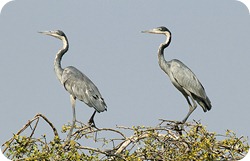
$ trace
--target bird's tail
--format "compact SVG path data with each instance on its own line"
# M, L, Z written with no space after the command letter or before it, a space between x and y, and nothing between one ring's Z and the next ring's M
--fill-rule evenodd
M202 107L204 112L206 112L210 110L211 110L212 107L210 99L207 97L205 98L207 99L203 99L199 101L198 100L198 104Z

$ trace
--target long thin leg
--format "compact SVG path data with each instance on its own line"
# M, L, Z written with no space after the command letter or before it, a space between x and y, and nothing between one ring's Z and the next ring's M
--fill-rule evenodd
M183 119L182 123L185 123L190 115L191 115L194 110L196 109L197 105L191 95L190 97L192 101L193 105L193 107L189 100L187 96L185 96L186 99L189 105L189 111L185 118Z
M88 124L92 127L98 128L95 126L94 120L94 117L96 113L96 112L95 110L88 122Z
M68 143L70 141L73 130L76 122L76 118L75 107L76 99L71 95L70 94L70 99L72 107L73 117L72 121L72 125L67 136L66 143Z

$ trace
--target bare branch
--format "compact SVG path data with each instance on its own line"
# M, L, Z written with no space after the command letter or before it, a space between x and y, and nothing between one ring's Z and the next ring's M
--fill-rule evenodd
M39 113L35 115L33 119L29 120L28 121L16 134L16 135L20 135L21 133L27 129L27 127L31 126L31 124L35 121L37 121L34 128L33 129L31 134L30 137L30 139L33 135L37 126L39 119L39 117L41 117L49 124L53 131L56 137L57 135L58 137L58 133L56 129L52 123L43 115ZM9 140L2 144L2 146L6 145L7 143L10 144L13 142L14 138L14 137L10 138ZM5 152L6 151L8 147L6 146L3 151L4 154Z

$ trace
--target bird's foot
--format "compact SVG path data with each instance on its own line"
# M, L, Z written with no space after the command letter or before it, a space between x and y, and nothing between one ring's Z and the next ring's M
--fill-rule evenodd
M88 122L88 124L90 128L91 130L91 128L95 128L98 129L95 124L94 120L92 119L91 118Z
M177 121L173 127L173 131L174 130L180 134L178 135L182 135L182 131L184 130L184 123L182 121L178 121L178 123Z

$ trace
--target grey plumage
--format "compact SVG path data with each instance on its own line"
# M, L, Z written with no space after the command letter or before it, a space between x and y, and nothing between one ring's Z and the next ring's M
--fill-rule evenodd
M90 107L92 107L98 112L102 112L106 110L106 105L98 89L94 84L89 78L74 67L73 66L69 66L63 70L62 78L62 82L65 88L72 96L85 103Z
M73 115L72 126L67 137L66 142L70 140L74 126L76 121L75 108L75 103L76 99L77 99L85 103L90 107L93 107L95 110L89 121L89 124L95 127L94 118L96 111L98 112L102 112L106 110L107 110L106 105L106 104L100 93L98 89L92 81L85 75L80 71L74 67L73 66L69 66L63 69L61 66L61 60L63 56L68 50L69 46L68 41L66 36L62 31L58 30L55 31L51 31L39 32L43 34L52 36L61 40L62 40L63 44L62 50L61 48L56 55L54 62L54 69L57 77L60 82L64 87L70 94L70 98L72 107Z
M164 57L164 49L169 46L169 45L171 41L171 33L167 28L162 26L151 30L143 31L141 32L146 33L159 34L163 34L166 36L166 40L164 43L160 44L158 51L158 57L159 65L164 72L168 75L173 85L183 94L187 101L189 105L189 111L185 118L184 118L182 122L184 123L195 109L196 109L197 105L196 102L202 107L204 112L206 112L210 110L212 106L211 102L207 96L204 88L194 73L184 64L180 61L176 59L170 60L171 61L166 61ZM191 103L189 99L189 97L192 101L193 105Z

